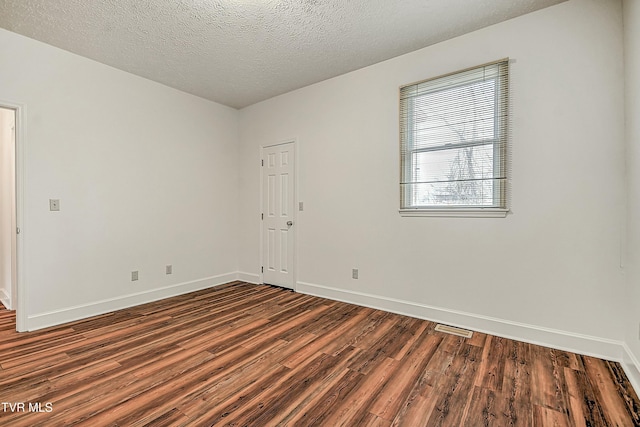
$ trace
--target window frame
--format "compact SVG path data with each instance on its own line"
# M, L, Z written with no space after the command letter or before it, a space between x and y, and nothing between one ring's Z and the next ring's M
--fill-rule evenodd
M439 216L462 217L505 217L509 211L507 155L507 145L509 141L509 58L499 60L401 86L399 90L400 187L400 215L405 216ZM402 92L404 88L417 88L421 83L434 82L451 77L459 77L461 82L439 88L437 83L423 95L452 90L456 88L476 84L484 79L464 80L464 75L474 71L496 66L495 80L496 84L495 95L494 134L494 138L480 138L455 144L445 142L427 147L414 148L415 132L407 132L406 129L412 129L416 114L414 113L417 97L409 97L403 99ZM413 190L411 184L417 183L416 175L415 155L420 153L459 149L466 147L493 145L493 176L496 182L493 187L492 206L464 205L418 205L413 203ZM407 110L403 129L403 103L407 103L405 109ZM407 140L403 141L403 130Z

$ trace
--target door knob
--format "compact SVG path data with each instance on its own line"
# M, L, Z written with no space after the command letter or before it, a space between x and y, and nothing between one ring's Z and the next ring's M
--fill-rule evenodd
M292 226L293 224L293 222L291 221L287 221L286 225L288 226Z

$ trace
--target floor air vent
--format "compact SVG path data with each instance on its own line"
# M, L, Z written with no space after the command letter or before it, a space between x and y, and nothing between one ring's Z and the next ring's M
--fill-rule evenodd
M472 331L459 328L442 324L437 324L435 328L436 331L442 332L459 336L467 338L471 338L473 334L473 332Z

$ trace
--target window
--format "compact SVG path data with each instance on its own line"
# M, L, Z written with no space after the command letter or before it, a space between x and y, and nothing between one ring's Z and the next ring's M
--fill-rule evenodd
M507 167L506 163L508 111L508 59L409 85L400 88L401 214L406 215L505 216L507 211Z

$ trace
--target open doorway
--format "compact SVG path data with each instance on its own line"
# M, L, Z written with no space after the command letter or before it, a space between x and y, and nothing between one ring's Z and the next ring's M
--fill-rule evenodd
M0 301L5 308L11 310L16 310L17 306L17 245L16 200L16 109L0 107Z

